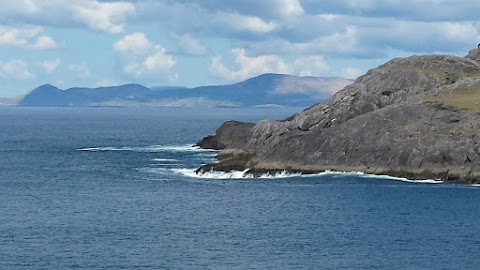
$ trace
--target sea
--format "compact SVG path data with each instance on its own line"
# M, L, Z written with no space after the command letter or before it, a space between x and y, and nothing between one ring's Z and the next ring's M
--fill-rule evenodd
M194 170L203 164L215 161L216 152L194 147L195 143L218 128L223 121L234 120L257 122L263 119L284 119L300 109L251 109L121 108L0 108L0 269L480 269L480 186L449 184L433 180L419 181L361 174L327 172L315 175L291 175L284 173L254 178L242 172L195 174Z

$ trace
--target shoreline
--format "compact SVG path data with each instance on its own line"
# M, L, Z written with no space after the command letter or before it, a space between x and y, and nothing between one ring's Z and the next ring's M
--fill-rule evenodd
M196 175L209 172L221 172L225 173L232 172L243 172L254 177L260 177L266 175L286 174L307 175L313 175L325 173L354 174L359 174L408 180L411 181L440 181L444 183L454 183L463 184L480 185L480 177L476 175L472 175L468 168L420 168L416 169L398 168L380 168L357 166L326 166L312 165L280 166L274 164L269 166L265 163L256 165L252 167L247 167L235 165L222 164L221 158L217 163L208 164L199 168L195 171Z

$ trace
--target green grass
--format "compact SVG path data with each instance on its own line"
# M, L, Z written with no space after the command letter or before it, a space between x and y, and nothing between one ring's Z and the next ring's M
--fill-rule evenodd
M480 81L470 86L461 87L437 97L433 99L446 105L454 107L460 109L464 109L475 112L480 112Z

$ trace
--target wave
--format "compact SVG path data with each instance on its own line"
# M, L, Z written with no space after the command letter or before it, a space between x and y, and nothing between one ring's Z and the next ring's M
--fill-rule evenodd
M363 178L368 178L387 179L412 183L437 184L444 183L441 180L429 179L416 180L386 175L381 175L367 174L362 172L325 171L320 173L312 174L291 173L286 171L282 171L274 173L267 173L257 176L247 172L249 170L225 172L217 171L210 171L197 174L196 169L186 168L178 168L179 167L184 167L180 160L171 158L155 158L151 160L158 163L152 164L153 166L168 167L176 166L176 168L167 168L172 172L191 178L214 179L252 179L256 178L261 179L289 178L298 177L318 177L335 175L340 177L343 176L355 176ZM218 154L218 150L203 149L198 146L189 145L161 145L139 146L128 147L130 146L116 147L110 146L81 148L76 150L87 152L116 151L121 151L144 152L150 153L155 152L189 153L196 154L192 157L196 160L207 161L210 163L215 162L214 157Z
M318 174L313 174L314 176L331 175L355 176L362 178L370 178L388 180L392 180L413 183L439 184L444 183L443 181L436 179L418 179L418 180L392 176L388 175L383 175L369 174L359 171L348 172L342 171L330 171L326 171Z
M76 149L79 151L83 151L87 152L92 151L90 152L107 151L131 151L131 148L123 147L119 148L115 147L89 147L91 148L86 148Z
M247 170L243 171L222 172L213 171L202 173L197 174L195 169L179 168L181 169L172 169L173 172L185 176L192 178L216 179L237 179L252 178L245 175L245 174Z
M177 159L161 158L156 158L152 159L152 161L159 162L178 162L178 160Z
M337 175L338 176L355 176L365 178L387 179L405 182L414 183L437 184L443 183L443 181L430 179L419 180L415 180L404 178L385 175L379 175L367 174L363 172L358 172L326 171L314 174L310 174L292 173L285 171L274 173L266 173L259 176L255 176L252 174L248 173L248 170L240 171L220 172L222 171L209 171L197 174L195 169L178 168L180 169L172 169L173 172L185 176L193 178L214 179L252 179L256 178L261 179L275 179L284 178L303 177L301 178L310 177L317 177Z
M79 151L89 152L112 151L121 151L144 152L195 152L216 153L219 151L207 149L203 149L198 146L190 145L153 145L149 146L138 146L130 147L126 146L122 147L114 147L110 146L100 147L92 147L76 149Z
M150 164L150 166L155 167L173 167L177 168L185 166L183 165L185 164L175 163L157 163L153 164Z
M434 184L441 184L445 182L441 180L430 179L418 180L412 180L404 178L399 178L387 176L378 176L381 177L383 179L389 179L406 182L413 183L417 183Z
M200 173L196 173L196 169L190 169L183 168L179 169L172 169L173 172L185 176L193 178L212 179L252 179L256 178L261 179L268 179L287 178L303 176L299 173L290 173L285 171L274 173L266 173L259 176L256 176L252 174L248 173L248 169L243 171L232 171L228 172L216 171L209 171Z

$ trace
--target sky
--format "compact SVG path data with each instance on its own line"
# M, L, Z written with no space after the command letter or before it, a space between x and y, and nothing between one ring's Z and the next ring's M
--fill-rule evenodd
M102 0L0 0L0 97L14 97L25 94L40 85L49 83L63 89L76 86L93 87L138 83L148 86L197 86L235 83L265 73L277 73L308 76L355 78L393 58L419 54L449 54L464 56L480 42L480 1L476 0L219 0Z

